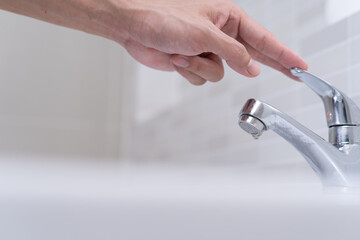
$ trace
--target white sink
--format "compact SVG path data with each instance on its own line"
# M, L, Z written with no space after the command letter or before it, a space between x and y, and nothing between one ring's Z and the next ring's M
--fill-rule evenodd
M45 239L50 240L65 239L138 240L216 239L245 239L358 239L360 234L360 194L355 190L323 189L312 170L300 167L254 169L237 166L188 167L180 166L107 166L96 164L67 164L36 162L12 161L5 164L3 160L0 166L0 239L12 240Z

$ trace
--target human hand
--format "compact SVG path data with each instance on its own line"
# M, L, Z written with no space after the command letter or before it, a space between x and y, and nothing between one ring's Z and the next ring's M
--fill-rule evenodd
M136 1L136 7L131 8L132 13L128 28L128 38L122 44L134 58L145 65L157 69L171 71L176 71L195 85L201 85L208 81L215 82L221 80L224 74L222 59L234 70L247 77L256 77L260 72L260 67L254 59L277 70L294 79L294 77L289 73L289 69L295 66L307 70L307 64L303 59L273 36L270 32L254 21L237 5L230 1L218 0L184 0L180 1L158 0Z
M0 0L0 8L56 24L80 30L116 41L125 47L130 54L138 61L150 67L157 69L171 71L175 70L195 85L200 85L208 81L216 82L222 79L224 72L222 60L226 61L229 66L239 73L249 77L256 77L260 72L260 68L254 59L282 72L288 76L295 79L289 72L289 68L296 67L307 69L307 64L303 59L279 41L268 31L248 16L240 7L228 0L106 0L102 1L94 0L69 0L65 1L49 0Z

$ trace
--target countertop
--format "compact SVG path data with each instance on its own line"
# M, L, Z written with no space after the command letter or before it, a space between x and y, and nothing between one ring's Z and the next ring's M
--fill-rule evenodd
M297 166L290 166L258 168L238 165L213 165L209 166L199 165L184 166L167 164L148 165L91 163L76 161L16 161L0 161L0 229L0 239L174 239L336 239L358 239L360 218L360 191L356 189L324 188L311 170Z

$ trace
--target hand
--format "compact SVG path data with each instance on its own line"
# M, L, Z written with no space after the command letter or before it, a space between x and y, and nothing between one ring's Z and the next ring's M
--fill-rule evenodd
M294 79L289 72L289 69L296 66L307 70L307 64L303 59L277 39L268 31L252 19L237 5L230 1L218 0L184 0L180 1L158 0L145 0L136 2L136 7L132 8L131 18L128 22L128 38L122 43L128 52L137 60L145 65L157 69L171 71L176 71L195 85L201 85L208 81L215 82L221 80L224 74L222 59L234 70L248 77L256 77L260 72L260 67L254 59L277 70Z
M227 0L88 0L68 0L64 1L52 0L0 0L0 9L6 10L32 17L56 24L80 30L107 38L122 44L135 59L148 66L157 69L171 71L175 70L195 85L200 85L208 81L216 82L222 78L224 73L222 58L226 61L229 66L239 73L249 77L256 77L260 72L260 68L254 59L282 72L291 78L296 79L290 75L289 70L292 66L307 69L307 64L303 59L275 38L272 34L253 20L238 6Z

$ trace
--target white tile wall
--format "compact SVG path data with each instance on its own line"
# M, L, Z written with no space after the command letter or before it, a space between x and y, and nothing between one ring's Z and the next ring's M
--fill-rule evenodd
M87 157L96 158L118 158L120 154L120 131L122 120L125 116L121 110L122 103L123 87L125 74L122 68L128 61L123 61L124 50L118 45L107 40L80 32L56 26L25 17L6 12L0 10L0 154L43 155Z
M143 161L165 161L175 163L198 163L245 164L249 166L266 167L273 165L295 164L302 167L306 164L301 155L286 142L273 132L266 132L257 142L237 126L237 115L242 106L248 98L258 98L274 106L292 117L324 138L327 138L327 129L322 102L314 93L302 84L294 81L273 70L263 66L262 74L257 79L247 79L227 68L224 80L216 84L209 83L201 87L194 87L184 81L180 90L183 97L176 107L170 108L144 123L136 125L134 132L134 158ZM243 0L236 2L244 8L250 15L269 29L279 38L301 54L308 61L310 71L326 80L354 98L356 102L360 104L360 86L359 81L360 63L360 12L348 17L330 26L325 19L327 0L306 1L296 0L287 1L263 0L260 5L258 1Z

